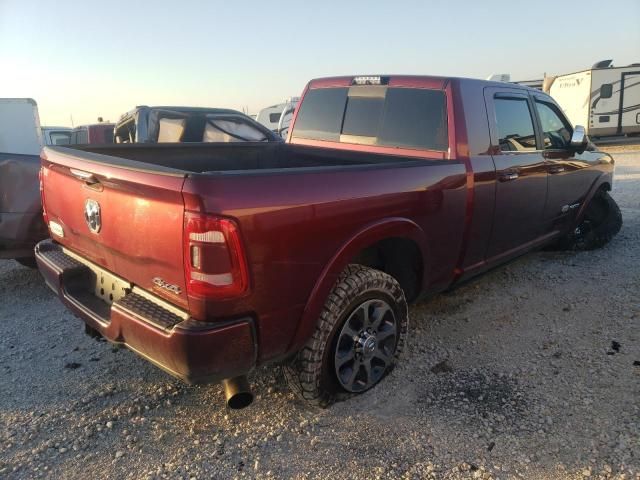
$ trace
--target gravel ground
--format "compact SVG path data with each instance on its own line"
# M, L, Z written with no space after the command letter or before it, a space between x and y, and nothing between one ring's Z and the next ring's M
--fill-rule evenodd
M0 477L99 478L410 478L640 478L640 152L616 153L617 173L614 196L623 209L624 230L601 251L578 253L537 252L452 291L411 307L412 336L402 364L375 390L322 411L308 410L292 396L277 368L261 368L251 376L257 398L252 406L239 412L225 409L220 385L186 387L130 352L83 335L80 321L67 312L44 284L38 273L8 260L0 263Z

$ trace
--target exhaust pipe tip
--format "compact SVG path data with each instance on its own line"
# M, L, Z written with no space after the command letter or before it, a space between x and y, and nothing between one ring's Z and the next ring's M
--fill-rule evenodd
M241 409L247 407L253 402L254 396L250 389L247 377L243 375L229 379L225 379L222 381L224 389L224 393L227 407L234 409Z

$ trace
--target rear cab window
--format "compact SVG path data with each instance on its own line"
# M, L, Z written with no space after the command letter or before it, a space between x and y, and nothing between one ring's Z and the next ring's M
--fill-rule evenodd
M80 127L75 129L72 133L70 141L71 144L83 145L88 144L88 133L85 127Z
M49 133L51 144L54 145L67 145L71 143L71 133L66 131L52 131Z
M445 92L441 90L410 87L395 87L384 85L353 85L349 87L312 88L308 90L300 106L291 136L292 140L315 140L401 149L424 150L445 152L448 148L447 108Z

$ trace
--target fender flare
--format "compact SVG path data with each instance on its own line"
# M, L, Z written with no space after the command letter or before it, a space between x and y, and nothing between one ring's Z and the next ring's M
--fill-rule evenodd
M601 189L603 185L608 185L607 191L611 190L613 175L611 172L606 172L597 177L595 181L592 184L584 199L576 217L575 216L574 228L578 226L584 215L589 204L597 192Z
M405 238L413 241L418 245L425 265L428 265L427 235L416 223L406 218L398 217L392 217L366 225L349 238L337 251L324 267L309 296L295 333L288 349L289 352L295 352L299 350L313 333L321 310L339 275L360 251L382 240L390 238ZM426 284L428 270L424 267L423 272L422 285Z

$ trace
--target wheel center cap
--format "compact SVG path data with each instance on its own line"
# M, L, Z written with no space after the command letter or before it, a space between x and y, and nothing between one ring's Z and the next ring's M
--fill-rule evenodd
M362 349L362 352L365 357L371 356L375 351L377 347L377 341L374 335L367 334L367 335L361 338L359 342Z

